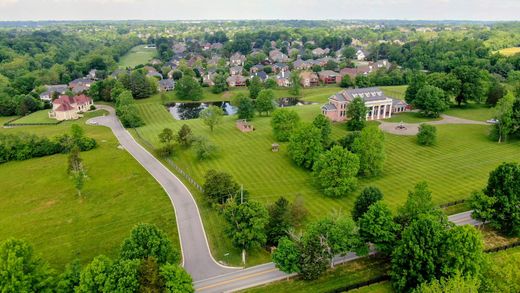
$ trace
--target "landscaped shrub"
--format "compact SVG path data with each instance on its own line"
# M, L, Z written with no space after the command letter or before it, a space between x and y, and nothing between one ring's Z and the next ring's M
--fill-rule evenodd
M427 146L433 145L435 143L437 134L436 133L436 127L431 125L425 124L424 123L420 125L418 134L417 135L417 140L418 144L422 145Z

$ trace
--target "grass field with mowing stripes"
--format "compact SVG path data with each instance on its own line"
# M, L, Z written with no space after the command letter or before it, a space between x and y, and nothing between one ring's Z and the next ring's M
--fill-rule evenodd
M128 68L128 67L132 68L138 65L146 64L152 59L156 56L157 52L155 48L146 48L146 45L140 45L135 47L134 47L128 52L120 58L118 65L121 68Z

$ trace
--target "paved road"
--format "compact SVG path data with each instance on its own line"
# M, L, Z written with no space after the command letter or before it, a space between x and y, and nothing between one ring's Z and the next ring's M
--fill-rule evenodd
M405 123L387 122L384 120L379 120L380 123L379 128L384 131L390 133L400 135L417 135L420 123ZM442 120L425 122L427 124L433 125L452 124L467 124L486 125L490 125L485 122L465 119L441 114ZM398 126L401 125L405 127L404 129L399 129Z
M194 285L197 292L211 293L220 292L231 292L253 287L292 277L296 274L289 275L278 270L272 262L265 264L238 271L228 274L208 279L194 282ZM450 216L448 218L457 225L480 225L481 222L471 218L471 211L466 212ZM352 261L359 258L355 253L350 253L345 256L336 258L334 262L336 264Z
M121 124L114 114L114 108L107 106L101 105L97 108L108 110L110 114L106 116L100 116L88 120L87 124L101 125L109 127L117 138L122 147L128 151L160 184L166 192L172 201L175 212L183 259L183 266L190 274L195 281L217 276L236 271L241 268L225 267L217 263L213 258L209 249L203 225L200 216L198 208L191 194L181 181L168 169L159 161L139 144L134 139Z

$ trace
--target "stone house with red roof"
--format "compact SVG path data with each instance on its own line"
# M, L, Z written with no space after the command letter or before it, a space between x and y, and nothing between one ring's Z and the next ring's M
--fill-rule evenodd
M62 94L57 100L56 98L52 103L52 109L49 113L49 117L56 119L60 121L65 120L73 120L82 117L82 113L88 111L93 104L93 100L89 97L83 94L71 97Z

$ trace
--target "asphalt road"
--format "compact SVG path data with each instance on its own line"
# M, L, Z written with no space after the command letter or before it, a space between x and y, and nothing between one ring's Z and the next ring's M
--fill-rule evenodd
M196 203L188 189L173 173L138 143L132 137L115 116L114 109L108 106L101 105L97 108L108 110L110 115L92 118L86 123L110 127L121 145L159 182L170 198L174 207L181 245L183 260L183 265L193 278L196 292L231 292L289 278L295 274L289 275L278 270L272 262L244 269L238 268L226 267L219 264L214 260L210 252L204 229ZM471 218L471 211L449 216L449 220L458 225L481 225L479 221ZM360 258L352 252L345 256L335 258L334 263L339 264Z
M126 129L121 124L114 114L114 108L107 106L99 105L98 108L107 110L110 114L106 116L100 116L88 120L87 123L93 125L100 125L109 127L117 138L121 146L127 151L152 175L163 188L171 199L175 212L182 252L183 260L183 266L190 274L195 281L217 276L236 271L241 268L225 267L217 263L213 258L210 251L198 208L191 194L184 184L167 168L158 160L138 143L134 139Z

